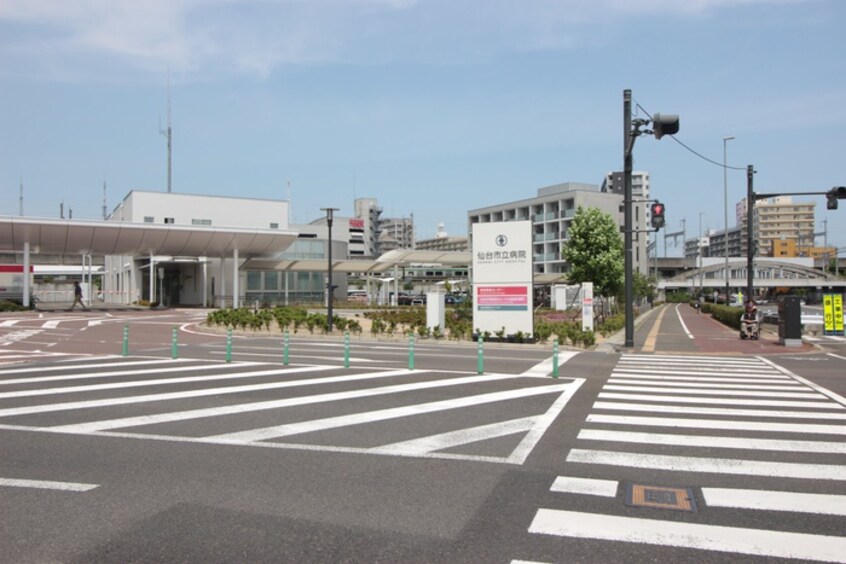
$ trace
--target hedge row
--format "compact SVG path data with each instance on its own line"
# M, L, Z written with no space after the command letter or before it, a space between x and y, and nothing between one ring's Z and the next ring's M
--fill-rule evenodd
M236 328L258 330L263 328L267 330L274 324L281 330L292 330L296 335L303 326L313 335L315 329L319 329L324 333L328 332L328 316L321 313L310 313L303 307L277 307L272 309L266 309L254 310L247 308L234 309L230 308L217 310L208 314L207 323L211 326L220 325L230 328ZM361 333L362 328L358 321L338 316L333 316L333 326L342 331L348 330L353 333Z

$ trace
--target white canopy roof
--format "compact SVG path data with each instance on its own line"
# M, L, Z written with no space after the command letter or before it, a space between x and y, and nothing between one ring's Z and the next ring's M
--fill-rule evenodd
M121 255L155 254L177 256L225 256L237 249L241 257L269 255L285 250L297 237L296 232L267 229L257 229L102 221L12 217L0 217L0 251L22 251L27 241L33 253Z

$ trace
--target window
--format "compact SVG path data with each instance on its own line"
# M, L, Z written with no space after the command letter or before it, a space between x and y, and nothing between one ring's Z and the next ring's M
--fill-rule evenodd
M212 221L209 219L192 219L192 225L203 225L208 226L212 225ZM173 223L173 221L170 222Z
M165 219L164 217L164 223L167 224L174 224L174 218L170 217L171 218L166 217Z
M270 225L270 229L277 229L279 228L279 224L274 222L271 222Z
M154 217L152 216L145 216L144 219L144 223L154 223Z
M247 271L247 291L261 291L261 279L262 271Z
M266 291L275 291L279 289L279 276L277 271L267 271L264 273L265 279L265 283L264 287Z

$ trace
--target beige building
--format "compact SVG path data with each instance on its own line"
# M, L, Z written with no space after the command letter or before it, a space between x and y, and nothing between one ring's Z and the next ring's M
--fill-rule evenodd
M755 202L753 235L757 245L757 256L790 256L774 254L787 251L784 241L792 241L795 247L795 256L811 256L811 250L814 246L815 202L794 202L790 196L781 196ZM746 200L744 199L737 206L738 216L742 233L746 233ZM746 254L745 235L742 242L742 254Z
M415 250L455 252L469 252L469 238L465 236L449 236L444 228L444 224L440 222L438 229L434 238L417 240L415 243Z

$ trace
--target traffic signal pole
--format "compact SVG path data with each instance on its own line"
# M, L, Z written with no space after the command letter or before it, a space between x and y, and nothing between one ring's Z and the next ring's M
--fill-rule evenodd
M625 347L634 347L633 276L633 242L632 207L634 203L632 193L633 147L636 139L641 133L642 127L652 124L652 130L644 130L644 132L652 134L658 139L665 135L673 135L679 131L679 119L677 115L656 113L649 119L638 118L632 121L631 112L631 89L625 89L623 93L624 101L624 195L623 203L624 219L624 255L625 315ZM663 205L656 200L656 204L660 206L661 213L663 217Z
M624 98L624 199L623 203L624 213L624 276L625 292L624 296L625 304L625 339L624 346L630 348L634 346L633 286L633 275L632 200L632 177L633 163L632 152L635 138L632 134L631 123L631 89L626 89L623 94Z
M753 230L755 195L753 188L753 182L754 170L753 165L748 165L747 168L747 294L747 300L753 300L753 295L754 267L753 263L754 259L754 235ZM726 298L728 304L728 295ZM727 233L726 235L726 243L727 241Z

